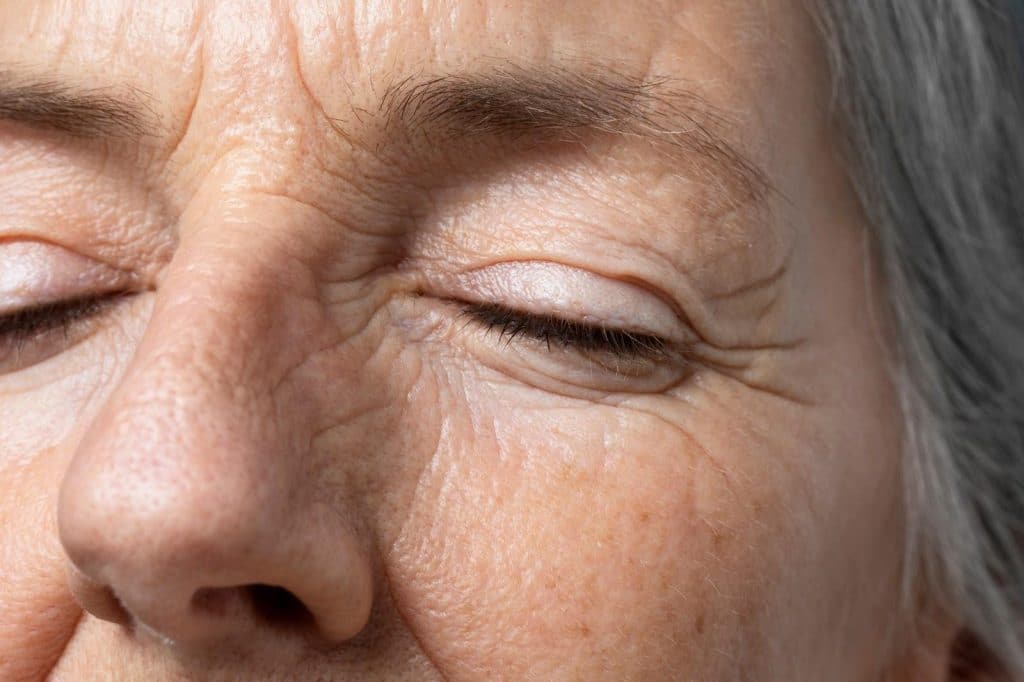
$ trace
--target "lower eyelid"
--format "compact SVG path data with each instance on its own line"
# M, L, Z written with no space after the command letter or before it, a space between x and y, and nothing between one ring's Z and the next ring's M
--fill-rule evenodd
M479 362L503 375L523 384L569 397L603 396L609 393L660 393L677 385L692 374L694 368L682 354L663 361L639 357L618 356L599 350L592 351L552 346L549 351L540 340L530 339L508 345L503 342L496 343L493 333L489 341L482 338L489 330L478 326L468 337L466 347Z

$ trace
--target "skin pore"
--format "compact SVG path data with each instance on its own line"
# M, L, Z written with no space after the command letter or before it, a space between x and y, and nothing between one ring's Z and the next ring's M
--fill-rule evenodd
M863 222L837 159L820 49L798 3L722 1L296 2L30 2L0 0L0 209L0 611L0 679L148 679L873 680L904 666L895 632L902 546L898 408L888 381Z

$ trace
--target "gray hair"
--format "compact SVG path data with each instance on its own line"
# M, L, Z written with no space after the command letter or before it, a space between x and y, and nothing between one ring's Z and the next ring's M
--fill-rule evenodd
M836 111L845 135L853 180L870 221L878 262L884 274L900 347L894 350L894 370L908 424L904 466L908 528L906 567L909 608L921 593L962 626L959 653L1000 679L1024 680L1024 178L1024 20L1024 3L1014 0L815 0L816 16L830 54Z

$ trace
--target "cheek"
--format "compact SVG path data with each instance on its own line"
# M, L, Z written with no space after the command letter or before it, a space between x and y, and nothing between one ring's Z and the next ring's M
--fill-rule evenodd
M82 611L68 591L64 557L56 527L56 499L64 473L82 433L110 393L128 361L138 331L124 325L101 334L72 349L65 357L45 362L22 373L0 376L0 396L4 417L0 419L0 616L0 679L41 679L55 664L82 617Z
M739 657L719 655L742 642L744 658L757 659L756 621L762 599L765 546L778 541L762 533L763 520L752 517L772 502L736 479L690 435L661 416L639 410L545 396L525 388L491 383L462 388L462 400L443 390L447 426L435 456L419 484L409 517L388 558L393 596L426 650L441 667L468 678L487 674L521 678L614 673L631 678L685 668L719 677L737 673Z
M78 622L81 612L68 593L54 515L56 484L68 458L66 452L52 449L35 453L31 464L0 472L0 615L0 679L42 679L57 660Z
M730 481L730 494L719 497L720 508L704 512L707 518L720 518L737 533L724 562L733 578L746 582L751 604L756 603L757 627L746 634L760 633L765 651L761 661L780 679L876 679L899 602L901 560L904 545L897 409L885 384L866 364L859 380L845 385L854 398L841 407L791 403L784 398L759 396L741 383L718 376L710 378L694 406L700 413L700 440L704 452L722 462Z

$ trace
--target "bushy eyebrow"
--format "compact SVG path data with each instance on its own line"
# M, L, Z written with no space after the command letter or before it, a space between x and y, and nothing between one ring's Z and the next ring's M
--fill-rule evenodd
M390 126L399 125L411 132L442 129L456 136L506 137L515 140L540 136L577 139L594 132L637 137L653 141L693 162L695 158L749 197L762 195L770 186L766 175L726 137L732 123L703 97L669 78L645 79L594 67L580 71L560 67L524 68L503 66L492 70L427 78L408 78L389 87L380 100L380 113Z
M0 69L0 120L10 121L41 129L54 130L74 137L89 138L122 138L135 139L156 134L155 117L145 105L143 96L136 90L118 90L99 88L74 88L55 79L24 77L9 69Z

